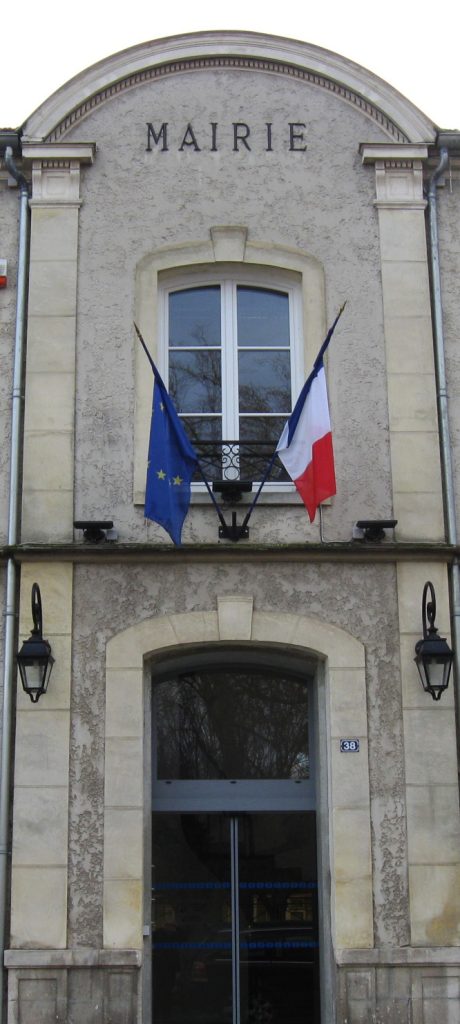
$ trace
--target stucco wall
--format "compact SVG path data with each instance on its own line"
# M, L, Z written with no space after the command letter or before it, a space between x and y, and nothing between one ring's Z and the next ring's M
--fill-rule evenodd
M134 395L134 285L136 264L154 248L206 238L214 224L241 224L247 227L249 240L293 246L316 257L324 266L326 277L325 323L330 323L344 299L349 302L329 355L330 398L334 429L341 504L327 513L330 538L349 539L355 518L391 514L387 400L385 382L378 230L372 171L361 166L358 148L361 141L384 141L385 136L372 121L343 100L309 84L247 71L242 94L241 73L221 70L178 75L144 85L108 101L65 137L98 142L94 166L83 171L79 245L76 446L76 516L112 516L123 539L166 539L160 528L145 524L141 508L132 509L132 479ZM255 539L263 539L268 522L270 542L309 536L304 511L300 508L282 514L274 530L273 514L254 516ZM189 119L201 142L205 126L216 120L222 125L222 147L217 153L203 152L176 152ZM171 151L146 153L146 123L169 121ZM214 536L215 516L200 509L187 522L183 539L200 540ZM254 150L233 153L229 124L244 119L253 126ZM307 152L289 152L285 143L288 120L306 122ZM273 121L274 152L265 152L262 130L267 120Z

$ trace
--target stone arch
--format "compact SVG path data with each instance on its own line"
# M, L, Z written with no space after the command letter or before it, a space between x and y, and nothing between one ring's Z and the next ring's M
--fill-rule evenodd
M335 53L308 43L253 32L213 31L171 37L139 44L108 57L77 75L48 98L30 117L24 127L24 141L60 141L71 129L96 108L128 89L141 86L156 78L163 79L166 75L189 74L207 67L217 71L221 68L248 69L276 75L286 75L337 95L345 102L356 107L370 119L379 125L393 142L435 141L436 132L434 124L411 103L387 83L362 67Z
M232 642L253 643L259 647L266 644L298 654L303 650L323 661L325 670L327 734L324 738L328 757L330 802L328 818L332 885L331 900L333 945L337 948L371 948L373 944L372 881L370 833L370 800L368 767L364 645L344 630L304 615L254 610L252 596L218 596L217 609L152 617L127 628L109 641L106 650L106 732L105 755L104 881L104 947L109 948L142 948L144 776L143 736L143 694L145 661L157 653L183 650L190 646ZM339 739L347 735L360 739L360 753L340 762Z

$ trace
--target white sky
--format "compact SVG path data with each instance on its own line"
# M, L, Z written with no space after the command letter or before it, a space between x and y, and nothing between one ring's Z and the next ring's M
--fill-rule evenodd
M3 0L1 21L2 53L0 60L0 127L17 127L55 90L80 71L110 54L147 40L197 30L240 29L277 34L306 41L337 52L364 66L393 85L442 128L460 128L460 97L458 63L458 3L454 0L435 3L424 0L387 0L377 3L367 0L290 0L231 0L229 6L205 0L129 0L122 5L115 0L78 0L72 4L54 0L28 0L24 3Z

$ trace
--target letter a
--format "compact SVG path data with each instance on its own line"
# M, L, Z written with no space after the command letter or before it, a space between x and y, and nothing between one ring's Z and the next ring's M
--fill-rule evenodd
M184 147L188 147L192 146L196 152L201 152L200 147L199 147L192 127L190 123L187 126L182 142L179 148L179 151L183 151Z

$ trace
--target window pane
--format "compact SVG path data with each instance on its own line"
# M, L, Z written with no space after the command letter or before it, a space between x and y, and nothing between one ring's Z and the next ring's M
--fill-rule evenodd
M240 957L241 1024L280 1024L314 1024L319 1021L317 878L315 813L303 814L249 814L239 819L238 828L239 839Z
M221 815L165 814L152 817L152 926L153 948L153 1008L155 1024L170 1024L174 1022L192 1024L210 1024L214 1021L229 1022L228 1010L232 999L230 821Z
M289 351L240 351L238 359L239 371L239 406L240 412L269 412L290 414L291 404L290 356Z
M238 340L239 346L289 346L289 299L286 293L257 288L238 286L237 291L237 306Z
M287 419L286 415L281 416L259 417L240 416L239 420L240 430L240 438L244 441L265 442L272 452L276 447Z
M210 286L179 291L169 294L169 343L171 347L182 346L221 346L220 286Z
M183 416L181 419L188 435L194 443L201 441L205 443L210 442L220 442L222 435L222 423L221 416L206 417L188 416Z
M187 351L178 351L170 352L169 382L169 391L178 411L183 413L221 412L221 356L219 351L203 351L198 350L193 352Z
M221 443L222 435L222 421L221 416L203 417L186 416L181 419L198 455L201 467L208 481L222 478L222 447ZM193 477L193 481L202 481L201 472L197 469Z
M239 432L240 438L243 442L240 446L240 474L243 479L258 480L262 479L264 472L275 450L286 422L287 416L259 417L242 416L239 420ZM270 473L269 482L285 482L290 480L288 473L277 457Z
M157 773L158 779L256 779L309 779L308 718L308 691L303 681L267 670L247 672L236 666L228 669L209 669L187 673L159 684L155 691Z

